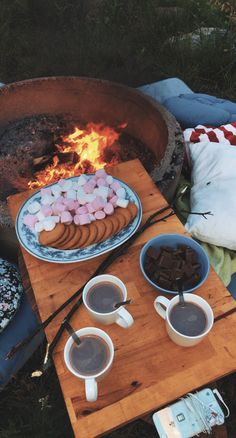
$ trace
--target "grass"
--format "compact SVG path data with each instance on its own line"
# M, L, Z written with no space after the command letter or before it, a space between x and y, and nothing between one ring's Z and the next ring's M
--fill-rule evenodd
M0 0L0 80L7 83L40 76L73 75L103 78L123 83L133 87L174 76L181 78L195 91L199 91L236 100L236 27L233 0L226 3L220 0L51 0ZM41 361L42 353L40 348L31 359L0 395L0 438L69 438L73 436L54 367L50 369L46 375L38 379L32 379L30 375ZM110 438L130 437L134 438L157 437L154 427L140 420L106 436ZM235 410L234 394L235 388L235 374L219 381L219 387L233 411ZM210 38L201 33L198 45L192 45L191 37L183 40L182 36L204 27L212 27L226 30L223 37L217 30ZM227 423L229 438L235 438L235 421L231 417Z

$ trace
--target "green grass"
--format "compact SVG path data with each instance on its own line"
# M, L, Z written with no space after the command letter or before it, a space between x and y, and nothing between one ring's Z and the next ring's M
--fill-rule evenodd
M195 91L200 91L236 100L236 26L234 17L230 17L227 11L221 11L220 5L225 2L218 0L216 6L205 0L41 0L0 0L0 80L6 83L36 77L58 75L75 75L102 78L120 82L134 87L143 84L175 76L181 78ZM54 368L49 369L47 375L37 379L31 379L30 374L39 364L42 359L42 354L40 349L0 395L0 438L70 438L72 434L70 424ZM108 435L109 438L131 437L135 438L156 437L155 429L140 420ZM209 39L202 34L199 46L193 46L190 39L181 42L179 37L202 27L213 27L227 29L223 38L217 33ZM235 374L220 381L219 386L234 411ZM228 421L229 438L235 438L235 423L233 418Z

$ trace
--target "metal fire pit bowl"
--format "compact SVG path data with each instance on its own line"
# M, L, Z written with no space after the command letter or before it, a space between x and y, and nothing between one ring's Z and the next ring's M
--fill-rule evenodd
M29 116L43 114L58 114L69 113L71 116L86 122L101 122L114 127L126 121L127 125L124 131L146 144L154 153L158 163L151 175L154 181L158 186L168 201L172 198L177 186L182 167L184 153L182 132L175 118L162 106L150 98L145 96L137 90L112 82L98 79L74 77L47 77L13 83L0 89L0 127L4 127L8 122L12 122Z

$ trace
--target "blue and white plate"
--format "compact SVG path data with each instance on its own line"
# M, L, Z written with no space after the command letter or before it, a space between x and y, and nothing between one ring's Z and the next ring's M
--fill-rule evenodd
M26 251L37 258L48 262L59 263L71 263L88 260L103 254L118 247L132 236L138 228L140 224L142 216L142 208L140 200L137 194L124 182L116 178L113 179L117 180L126 191L126 197L131 202L135 203L138 208L138 213L131 223L119 233L103 242L91 245L88 247L82 249L66 250L58 250L53 248L40 245L38 241L38 233L23 224L23 219L26 214L28 214L28 206L34 201L40 201L41 197L39 192L33 194L22 206L16 218L16 233L19 241ZM78 177L72 177L71 180L75 182L77 181ZM49 186L55 185L54 183Z

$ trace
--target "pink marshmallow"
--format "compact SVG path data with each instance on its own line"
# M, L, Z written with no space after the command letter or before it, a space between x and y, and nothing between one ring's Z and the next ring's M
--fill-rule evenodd
M56 204L56 208L59 213L66 211L67 209L66 205L65 205L60 202L59 202L57 203Z
M93 213L97 210L93 207L92 203L87 203L86 205L88 212L92 214Z
M63 187L66 181L65 179L60 179L58 183L60 187Z
M116 207L116 203L117 203L118 198L116 195L112 197L109 201L114 207Z
M111 199L114 195L115 197L115 192L110 188L109 187L108 195L108 199Z
M104 211L96 211L94 214L95 218L99 220L104 219L106 215L105 215Z
M93 193L94 188L95 186L89 182L88 182L83 186L85 193L89 194Z
M104 208L104 211L106 215L110 215L113 214L114 210L114 207L112 203L107 203Z
M105 178L98 178L97 181L97 186L108 186L107 182L106 182Z
M53 210L51 206L42 206L41 209L42 214L46 217L51 216L53 212Z
M75 215L73 219L73 220L75 224L76 225L80 225L80 216L79 215Z
M61 214L61 223L69 224L72 222L72 218L73 219L71 214L69 214L71 213L67 211L63 211Z
M116 181L110 185L110 189L111 188L116 192L119 188L120 190L121 186L119 182L117 181Z
M95 211L102 210L104 207L106 203L104 199L100 196L97 196L95 200L91 203L95 210Z
M51 195L52 193L51 189L50 189L46 187L47 188L42 188L40 191L41 197L45 196L46 195Z
M100 169L96 171L95 176L98 178L104 178L104 179L108 176L105 170L104 169Z
M24 224L31 228L33 228L38 221L38 217L37 219L36 215L34 215L28 214L24 216L23 221Z
M87 214L88 212L87 205L85 205L76 209L76 213L77 215L80 214L78 215Z
M80 225L85 225L91 223L91 221L89 215L90 214L84 214L80 215Z
M67 207L69 211L73 211L73 210L75 211L78 206L78 203L77 202L73 200L69 200L68 204L67 202Z

